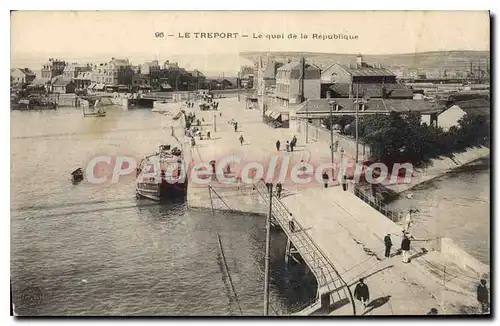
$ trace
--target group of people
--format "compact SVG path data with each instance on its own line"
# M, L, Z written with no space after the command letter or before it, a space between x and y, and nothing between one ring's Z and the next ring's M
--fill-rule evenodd
M412 236L411 236L405 231L403 231L403 238L401 244L402 259L403 263L408 263L410 262L409 258L409 254ZM385 250L385 257L390 258L391 256L391 249L393 245L391 237L391 234L387 234L384 238Z
M481 313L489 313L489 291L487 285L487 281L481 278L480 283L477 287L477 300L480 305ZM362 303L364 310L369 305L369 301L370 297L369 287L365 283L363 278L360 278L358 283L355 288L354 293L354 297ZM438 310L435 308L431 308L427 315L438 315Z
M297 143L297 139L295 135L293 135L292 140L286 142L286 151L289 152L293 152L293 150ZM276 148L278 152L279 150L280 152L281 144L280 140L277 140L276 144Z
M194 108L195 103L190 101L187 101L186 104L187 107L190 108Z

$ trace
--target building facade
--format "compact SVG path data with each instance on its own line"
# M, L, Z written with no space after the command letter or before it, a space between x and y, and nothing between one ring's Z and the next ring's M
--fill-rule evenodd
M375 66L369 65L364 62L362 56L358 56L355 64L344 65L337 63L330 65L321 72L321 82L324 84L330 84L339 83L346 84L379 83L396 83L396 75L391 71L379 65Z
M58 76L53 79L51 84L52 92L54 93L63 94L74 93L76 88L76 86L74 82L69 78L62 76Z
M146 62L140 65L140 72L141 74L149 76L149 85L154 89L159 89L161 84L160 79L160 72L161 68L157 60L153 60L155 61Z
M275 97L280 105L285 107L291 104L297 104L303 102L303 97L313 99L320 98L321 84L321 72L320 68L314 65L305 63L303 68L301 62L290 62L277 69Z
M66 61L50 58L48 62L44 64L41 70L41 78L46 81L50 81L55 77L63 74L65 68L67 64Z
M92 72L90 71L86 71L84 72L79 72L79 73L76 78L73 79L74 82L77 89L83 89L87 88L91 85L92 81Z
M36 74L34 72L27 68L12 68L10 72L10 78L11 84L30 84L36 78Z
M62 74L64 77L73 80L82 72L90 72L92 69L91 64L68 63L65 67Z
M132 85L132 77L134 73L132 66L128 59L118 59L113 57L109 62L107 62L96 64L92 67L92 83L112 86L123 85Z

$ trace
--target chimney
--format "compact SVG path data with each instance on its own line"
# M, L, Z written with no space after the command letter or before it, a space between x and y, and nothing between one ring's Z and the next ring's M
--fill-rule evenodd
M357 59L357 66L360 67L361 67L363 62L363 58L361 54L358 54Z

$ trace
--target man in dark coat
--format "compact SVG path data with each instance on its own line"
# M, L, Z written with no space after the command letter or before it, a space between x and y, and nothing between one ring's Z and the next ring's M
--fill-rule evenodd
M403 263L408 263L409 261L409 257L408 256L410 248L410 240L406 234L404 234L403 239L401 245L402 255Z
M354 294L355 298L363 303L364 307L366 308L367 303L369 300L369 289L367 285L365 284L363 279L361 278L355 289Z
M278 151L280 151L280 144L281 144L279 140L277 140L276 145L277 152Z
M385 247L385 257L389 258L390 257L390 253L392 245L392 243L391 239L390 234L387 234L384 239Z
M278 198L281 198L282 189L282 185L281 183L277 183L276 188L277 193L276 193Z
M329 177L326 171L325 171L322 176L324 184L324 187L327 188L328 188L329 178Z
M481 305L482 314L488 312L489 300L489 293L488 289L486 285L487 284L486 280L482 279L480 281L480 285L478 285L477 290L477 299Z
M438 315L438 312L436 308L431 308L431 310L426 314L429 315Z
M344 175L341 181L342 185L343 191L347 191L348 188L347 183L347 177Z

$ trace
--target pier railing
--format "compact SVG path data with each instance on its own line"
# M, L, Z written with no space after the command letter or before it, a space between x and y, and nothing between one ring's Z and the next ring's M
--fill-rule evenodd
M356 196L391 220L396 223L400 221L402 217L402 212L396 212L392 210L385 204L381 201L366 191L362 189L355 185L354 192L355 196Z
M354 301L351 292L347 284L342 278L330 260L326 255L315 243L300 223L296 220L277 196L273 194L271 209L272 216L279 224L288 237L309 267L315 276L318 284L318 301L321 297L326 294L330 295L334 302L347 299L352 302L354 315L356 315ZM269 204L269 191L267 186L262 179L254 185L262 197L265 203ZM293 232L290 227L290 223L293 219L294 229Z
M211 185L208 185L209 196L212 213L213 215L216 211L220 211L224 212L228 211L231 212L232 210L226 202L219 194Z

